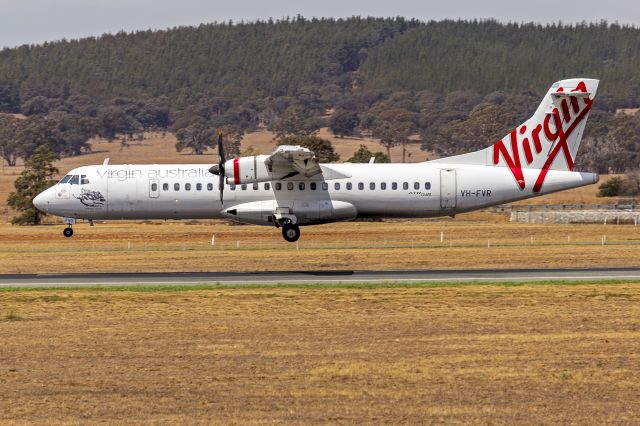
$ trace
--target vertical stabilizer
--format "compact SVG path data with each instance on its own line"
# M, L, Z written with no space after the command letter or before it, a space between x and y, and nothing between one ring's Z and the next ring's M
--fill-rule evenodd
M548 170L572 170L580 144L588 116L591 109L599 81L594 79L575 78L560 81L553 84L543 99L533 116L490 147L476 152L435 160L449 164L465 164L488 165L509 168L520 189L524 189L528 185L533 185L533 192L540 191ZM532 183L525 182L523 169L541 169L536 181Z

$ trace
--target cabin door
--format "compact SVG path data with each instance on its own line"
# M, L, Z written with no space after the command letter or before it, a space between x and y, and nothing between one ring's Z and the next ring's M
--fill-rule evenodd
M442 209L456 209L457 201L456 197L457 193L456 186L456 170L448 169L442 169L440 179L440 201Z

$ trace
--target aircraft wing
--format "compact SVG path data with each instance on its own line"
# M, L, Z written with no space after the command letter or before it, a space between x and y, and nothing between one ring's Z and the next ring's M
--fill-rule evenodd
M280 179L286 179L294 176L311 178L317 175L323 175L324 180L335 179L350 177L336 171L329 167L320 165L314 153L307 148L300 146L281 145L277 147L271 155L266 159L265 163L269 171Z

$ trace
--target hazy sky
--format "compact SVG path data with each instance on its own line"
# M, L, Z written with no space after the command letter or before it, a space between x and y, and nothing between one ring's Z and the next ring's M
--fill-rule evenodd
M456 19L495 18L501 21L534 22L554 22L561 21L567 23L604 20L640 26L640 6L638 0L530 0L526 1L482 0L313 0L237 0L233 1L205 0L0 0L0 47L10 47L22 44L95 35L123 30L158 29L181 25L193 25L205 22L233 20L254 20L260 18L278 18L300 14L306 17L346 17L354 15L369 16L401 16L424 20L450 18Z

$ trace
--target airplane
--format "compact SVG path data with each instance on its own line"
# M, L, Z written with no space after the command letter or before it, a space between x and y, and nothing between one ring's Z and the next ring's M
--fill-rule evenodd
M598 174L572 171L589 113L591 109L599 81L594 79L574 78L556 82L549 89L533 116L495 143L482 150L420 163L378 164L372 161L367 164L320 164L309 149L298 146L279 146L269 155L248 156L225 160L221 134L218 139L219 163L212 166L200 164L134 165L109 165L107 160L101 165L84 166L72 170L56 184L34 197L33 204L39 211L63 217L67 225L62 234L71 238L77 220L148 219L229 219L237 222L281 228L284 240L294 242L300 238L300 226L314 225L365 218L425 218L448 216L596 183L599 179Z

